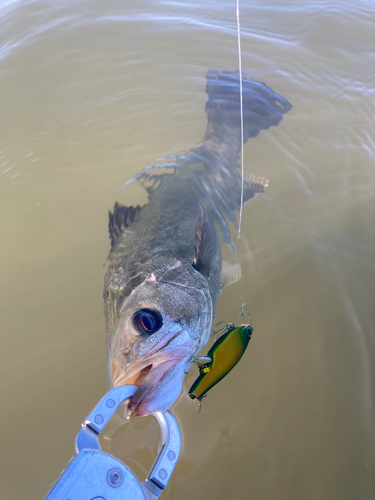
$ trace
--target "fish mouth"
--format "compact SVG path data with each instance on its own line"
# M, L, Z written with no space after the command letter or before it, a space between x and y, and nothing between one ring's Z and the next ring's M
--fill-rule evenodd
M127 369L122 369L118 377L114 372L113 383L114 388L120 385L134 385L138 386L138 390L128 401L128 406L127 413L129 418L134 418L138 416L142 416L159 411L166 411L175 402L181 391L186 367L193 355L191 346L186 345L170 346L169 344L176 338L179 333L172 335L170 339L164 339L160 342L148 353L140 357L132 366Z
M133 384L139 387L153 366L153 364L151 364L141 369L136 376L136 377L134 380L134 382L130 382L130 384Z

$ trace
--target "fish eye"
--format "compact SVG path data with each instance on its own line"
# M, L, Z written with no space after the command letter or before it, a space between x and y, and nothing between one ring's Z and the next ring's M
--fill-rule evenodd
M141 309L134 314L133 318L133 322L135 327L139 333L144 334L150 335L156 332L161 328L163 323L161 314L158 311L150 309Z

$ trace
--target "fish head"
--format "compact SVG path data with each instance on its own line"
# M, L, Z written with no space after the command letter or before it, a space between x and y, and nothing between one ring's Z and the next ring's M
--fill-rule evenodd
M128 403L128 417L131 418L169 409L180 394L188 366L194 357L208 341L212 319L212 303L207 280L188 263L170 257L168 263L161 266L150 263L139 268L134 278L112 291L105 289L104 297L106 324L108 361L110 376L113 387L126 384L137 385L138 389Z

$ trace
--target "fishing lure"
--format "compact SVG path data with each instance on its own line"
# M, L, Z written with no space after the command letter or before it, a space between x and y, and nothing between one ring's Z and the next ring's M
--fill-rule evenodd
M224 330L225 332L213 345L205 357L197 358L201 361L206 361L199 366L200 374L191 387L188 394L193 399L201 400L207 392L225 377L234 367L240 360L246 349L254 329L248 324L239 325L237 328L232 324L228 324Z

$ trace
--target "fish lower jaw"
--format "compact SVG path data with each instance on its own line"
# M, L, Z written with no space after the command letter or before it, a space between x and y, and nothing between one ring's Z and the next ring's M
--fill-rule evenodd
M170 359L164 362L152 364L144 365L138 370L133 372L116 381L116 385L133 384L139 386L134 395L129 399L127 407L127 415L130 419L140 416L144 416L159 411L163 412L169 409L176 400L181 392L185 373L186 359Z
M167 370L180 363L184 362L189 363L192 357L192 350L190 346L178 346L177 348L173 348L163 353L158 353L151 356L147 355L139 359L129 367L124 366L120 361L112 365L112 384L114 388L121 385L135 385L140 386L144 380L150 373L158 371L159 373Z

